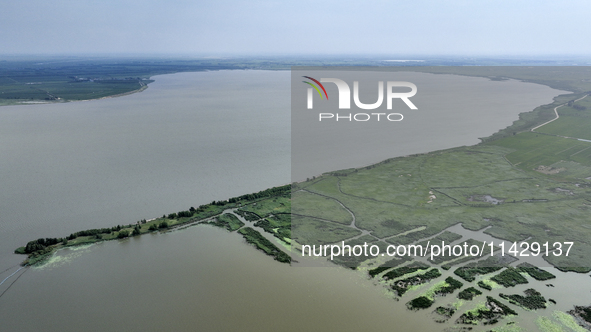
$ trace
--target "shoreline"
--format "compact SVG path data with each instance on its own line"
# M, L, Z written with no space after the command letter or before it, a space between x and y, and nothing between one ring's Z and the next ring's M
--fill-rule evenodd
M142 92L147 89L149 84L155 81L156 80L152 80L152 82L146 83L140 82L141 87L138 89L123 93L112 95L102 97L94 99L76 100L69 100L65 102L89 101L100 100L104 99L120 97Z
M147 83L140 82L140 88L130 91L122 93L110 95L102 97L90 99L80 99L64 100L60 98L54 101L34 100L20 101L16 101L13 103L4 103L0 102L0 107L7 106L37 105L48 104L55 104L75 102L84 102L100 100L104 99L121 97L145 91L149 86L149 84L155 81L150 78L151 82Z

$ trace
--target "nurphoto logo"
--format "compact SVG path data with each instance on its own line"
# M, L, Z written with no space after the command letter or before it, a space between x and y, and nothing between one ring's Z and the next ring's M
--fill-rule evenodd
M338 109L351 109L351 94L349 85L343 80L335 78L320 78L320 81L309 76L302 76L310 81L302 81L312 87L307 89L307 109L314 109L314 89L317 92L321 100L325 99L328 100L328 93L322 83L334 83L338 90ZM386 91L387 109L392 110L392 99L400 99L412 110L418 109L410 100L417 92L417 88L415 84L409 82L395 81L386 81ZM379 120L385 118L389 121L402 121L403 115L399 113L350 113L347 115L340 115L337 113L319 113L319 121L326 119L335 119L336 121L348 119L350 121L368 121L372 119ZM353 100L357 108L364 110L374 110L378 108L383 104L384 96L384 81L378 81L378 94L377 101L371 104L361 103L359 96L359 81L353 81ZM410 92L396 92L392 89L401 87L404 88L410 88Z

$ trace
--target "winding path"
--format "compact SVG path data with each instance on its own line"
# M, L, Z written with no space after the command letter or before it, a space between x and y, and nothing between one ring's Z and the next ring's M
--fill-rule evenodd
M530 130L531 132L535 132L535 130L558 119L560 117L557 111L557 109L564 106L568 104L569 103L564 103L554 108L554 113L555 111L556 118L553 119L535 127ZM590 95L584 95L584 96L580 98L573 101L574 102L572 103L577 102L585 98ZM568 138L580 140L581 139L576 138L563 136L557 135L551 135L554 136L562 137L564 138Z

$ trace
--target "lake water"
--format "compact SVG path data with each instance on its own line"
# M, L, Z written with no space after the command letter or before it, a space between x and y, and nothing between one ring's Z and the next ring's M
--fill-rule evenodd
M24 257L11 253L15 248L39 237L61 237L80 230L129 223L290 182L290 73L267 71L218 71L158 76L146 91L124 97L77 103L0 107L0 281L14 273ZM383 290L351 271L340 268L294 268L278 263L245 244L239 235L206 226L195 226L185 230L61 251L45 267L20 270L0 287L0 331L161 330L247 331L306 330L370 330L436 331L441 328L421 314L409 315L402 304L384 295ZM475 138L449 129L434 140L421 140L420 152L462 144L475 144ZM523 84L524 90L535 92L531 108L514 110L509 123L522 112L549 101L560 92L541 86ZM490 133L499 129L497 125L466 116L466 125L477 132ZM492 81L471 78L469 85L482 90ZM434 80L462 82L466 77L433 75ZM482 108L492 112L501 105L483 103ZM329 164L322 167L343 168L342 164ZM393 151L391 157L409 153Z
M0 261L13 260L5 255L30 240L42 237L60 237L84 229L129 223L187 209L194 206L288 183L290 178L290 121L288 72L236 71L221 71L157 76L157 80L144 92L123 97L76 103L0 107L0 165L1 178L0 207ZM258 101L262 94L265 103Z

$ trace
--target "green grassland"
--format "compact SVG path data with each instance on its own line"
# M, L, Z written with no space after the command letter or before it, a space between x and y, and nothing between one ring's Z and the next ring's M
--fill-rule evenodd
M31 101L58 102L94 99L119 95L141 90L149 83L154 82L148 78L155 75L189 71L195 71L254 68L258 66L265 66L265 61L251 59L247 64L231 60L215 59L125 58L105 58L95 57L91 58L73 57L33 57L29 59L11 58L0 61L0 105L18 104ZM271 64L266 64L270 68L276 68Z
M33 101L56 102L97 99L112 96L120 95L142 90L153 81L147 78L133 77L120 78L114 77L97 77L92 79L67 76L46 76L42 74L33 75L21 77L18 72L9 77L5 77L0 82L0 105L19 104Z
M568 132L573 137L591 140L591 133L582 126L581 127L582 122L588 125L591 121L591 119L584 116L579 116L575 115L569 116L564 115L565 111L567 111L562 108L559 109L560 118L557 120L542 127L537 132L555 135L563 135ZM575 150L570 152L573 154L579 152Z
M588 111L591 107L591 98L585 98L581 100L564 106L557 109L560 118L536 130L537 132L555 135L559 135L585 139L591 140L591 132L587 129L591 121L591 115Z
M334 215L343 215L342 205L355 215L357 229L369 231L373 237L395 244L407 244L435 234L450 226L460 222L468 229L476 230L491 226L485 233L510 241L529 240L539 242L572 241L576 243L568 257L547 257L548 262L565 267L591 267L589 231L586 221L591 207L591 143L570 138L580 134L587 128L591 128L591 116L590 97L571 104L571 113L575 112L578 120L563 126L550 128L565 138L529 131L470 147L463 147L400 158L390 159L368 167L340 172L327 173L311 182L304 183L306 192L322 195L322 199L332 198L342 204L335 204ZM317 229L321 229L331 211L328 205L314 206L318 200L293 199L294 208L302 214L306 211L322 210L322 218L317 212L307 214ZM547 126L567 120L570 116L564 115ZM400 235L421 227L425 230ZM330 236L325 243L340 239ZM297 222L298 229L303 229L302 223ZM315 242L322 243L321 238L315 238ZM294 197L302 193L296 190ZM309 233L305 238L315 237ZM493 198L493 202L482 197Z
M289 242L291 239L291 216L288 214L277 214L264 219L259 219L255 224L256 227L260 227L265 231L272 234L283 241Z
M295 215L301 215L312 216L316 218L333 221L340 224L349 225L353 221L351 214L346 211L336 200L302 191L294 193L291 198L294 203L292 208L291 213ZM309 209L305 209L299 210L299 207L305 207L309 207Z
M292 216L291 221L292 232L291 232L293 240L301 244L317 245L322 244L334 243L346 240L361 234L361 231L357 230L335 223L326 222L308 217Z
M279 196L266 199L264 199L252 204L249 204L241 208L240 210L254 213L262 218L270 217L270 216L278 214L289 214L291 210L291 201L289 197L285 196Z
M532 171L540 166L549 166L562 161L572 161L583 166L587 167L591 166L591 151L585 154L585 150L589 147L591 143L567 138L545 135L533 132L525 132L515 136L506 138L492 143L496 146L511 148L513 151L505 156L510 162L521 170ZM567 135L572 131L565 131L564 134Z
M59 102L94 99L125 94L142 90L148 83L153 82L149 78L155 75L181 72L232 69L288 69L294 65L311 65L368 64L367 60L359 60L352 63L335 59L316 60L312 59L306 60L287 58L261 59L255 58L169 58L147 57L138 58L122 57L31 56L27 57L0 56L0 105L22 104L24 102Z
M235 215L227 213L225 213L216 217L215 216L215 220L210 222L210 224L220 227L221 227L225 228L230 231L235 231L245 225L243 222L238 219Z
M516 140L520 135L502 140L496 145L488 143L482 145L428 153L423 155L392 159L374 166L362 169L343 177L325 174L314 183L306 186L307 191L334 198L340 202L356 216L356 228L369 231L377 239L389 238L387 242L398 243L405 238L392 236L421 227L426 227L421 236L426 237L437 233L459 222L468 229L477 230L491 225L486 233L511 241L523 240L530 237L532 241L576 241L570 254L572 266L591 266L591 262L586 255L591 249L586 222L591 202L591 191L586 186L591 183L585 178L566 178L558 172L558 178L529 169L525 170L509 161L511 152L505 147L522 148L517 144L507 144L507 140ZM305 220L313 221L314 229L323 230L327 227L333 229L335 225L317 218L309 217ZM322 242L320 233L314 240L318 243L329 243L342 240L334 238L334 232L326 230L329 238ZM489 195L503 202L497 204L475 200L479 195ZM294 236L300 236L299 230L307 229L300 220L294 220ZM305 204L315 204L300 200L299 211L308 209ZM430 191L437 197L429 203ZM304 239L314 238L314 234L307 233ZM536 136L533 132L523 136ZM311 211L318 207L311 206Z

